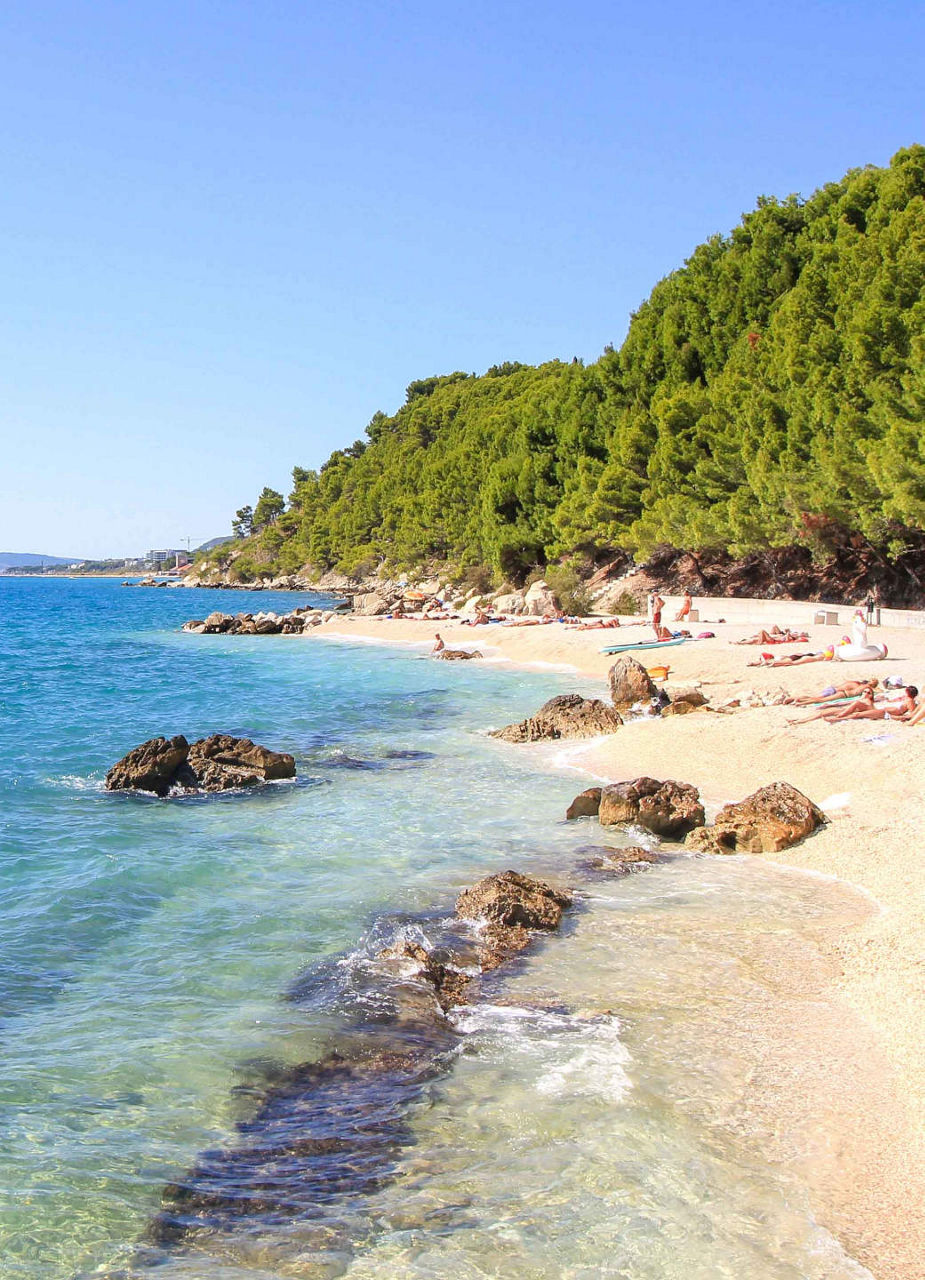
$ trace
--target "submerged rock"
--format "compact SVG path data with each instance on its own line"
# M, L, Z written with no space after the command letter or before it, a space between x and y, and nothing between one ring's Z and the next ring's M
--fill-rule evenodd
M778 782L761 788L741 802L727 805L718 813L713 826L700 826L688 835L684 844L698 851L725 854L739 852L776 852L795 844L827 821L822 811L802 793L788 783Z
M626 875L647 865L654 864L660 860L656 852L643 846L629 846L622 848L609 848L603 849L589 859L587 865L589 870L614 875Z
M599 699L586 699L578 693L558 695L547 701L534 716L523 721L492 732L491 736L510 742L520 743L540 740L582 738L615 732L624 722L616 710Z
M603 788L600 797L599 818L602 825L636 824L664 838L677 840L704 823L704 812L697 789L690 785L672 780L661 781L648 777L641 777L634 780L611 784Z
M295 758L287 753L274 752L248 739L217 734L190 744L182 734L168 740L160 736L135 747L106 774L105 785L106 790L140 790L164 797L171 792L219 791L254 786L272 780L295 777Z

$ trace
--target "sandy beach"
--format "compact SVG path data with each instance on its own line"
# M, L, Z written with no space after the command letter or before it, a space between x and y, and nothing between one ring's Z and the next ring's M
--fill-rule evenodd
M748 1032L754 1051L753 1087L730 1122L746 1126L779 1159L804 1166L820 1219L879 1280L925 1278L925 1137L925 852L920 815L925 757L925 728L881 722L788 726L794 708L770 706L631 722L613 736L570 745L570 762L594 778L612 781L646 774L694 783L710 811L777 779L790 782L819 804L831 821L809 840L773 857L779 863L841 880L866 898L851 926L811 940L815 959L811 974L798 938L789 955L767 960L766 984L784 983L792 993L805 977L805 1016L783 1022L775 1017L773 999L759 1009ZM762 647L731 644L756 628L703 622L717 638L639 655L645 666L670 661L668 688L698 683L713 705L749 692L806 694L847 678L900 674L910 683L925 686L925 629L875 629L870 639L889 644L886 662L818 663L790 669L748 668ZM478 648L488 659L572 667L585 690L589 679L603 680L615 659L599 651L606 645L650 637L648 627L581 632L556 624L531 627L480 626L344 616L324 626L323 636L429 646L437 629L450 647ZM811 629L809 645L779 646L779 652L819 648L833 639L832 629Z

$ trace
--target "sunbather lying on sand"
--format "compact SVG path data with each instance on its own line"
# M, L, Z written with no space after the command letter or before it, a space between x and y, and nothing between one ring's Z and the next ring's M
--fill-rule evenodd
M907 686L903 691L903 697L896 702L885 704L875 705L873 689L868 689L859 697L846 706L823 708L802 719L787 721L791 725L799 725L818 719L825 719L829 724L854 719L902 721L909 719L916 710L916 698L919 690L914 686Z
M764 667L786 667L807 664L811 662L834 660L834 646L829 646L822 651L787 655L777 659L771 654L762 654L759 660L748 664L751 667L759 666Z
M925 720L925 696L917 700L917 705L915 710L909 717L907 723L911 726L922 724Z
M769 630L761 630L755 636L734 642L740 645L756 645L760 644L769 645L788 643L807 642L809 633L803 632L794 632L788 629L782 630L775 625Z
M879 682L876 678L866 680L848 680L837 686L828 686L818 695L804 695L788 698L783 705L802 706L810 706L828 703L846 698L860 696L868 687L877 690Z
M584 631L596 629L606 629L620 627L621 623L619 618L615 616L613 617L596 619L592 621L575 624L570 624L569 629Z

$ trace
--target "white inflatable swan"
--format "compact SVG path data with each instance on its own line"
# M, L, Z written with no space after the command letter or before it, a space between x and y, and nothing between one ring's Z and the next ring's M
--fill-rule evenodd
M867 623L860 609L855 614L852 620L852 642L845 641L835 647L835 657L842 661L863 661L880 660L886 658L888 653L886 645L868 643L867 628Z

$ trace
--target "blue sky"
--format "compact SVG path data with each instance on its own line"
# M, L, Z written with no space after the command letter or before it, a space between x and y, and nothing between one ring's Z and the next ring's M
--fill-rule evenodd
M478 372L503 359L593 358L624 335L630 310L708 234L729 230L760 194L808 193L854 166L886 163L898 147L925 140L921 68L925 7L903 3L507 3L323 3L278 2L43 3L6 5L0 40L0 281L0 549L102 557L227 533L232 513L266 483L287 492L292 465L313 466L359 436L375 410L394 411L411 379L458 369Z

